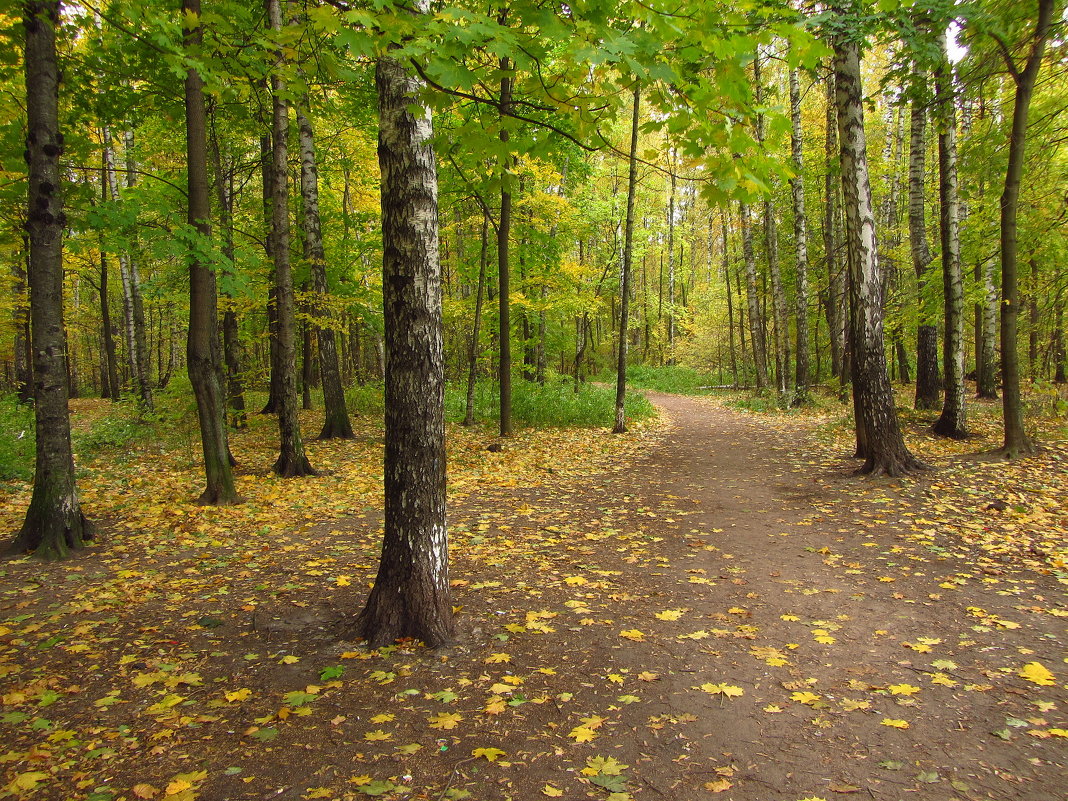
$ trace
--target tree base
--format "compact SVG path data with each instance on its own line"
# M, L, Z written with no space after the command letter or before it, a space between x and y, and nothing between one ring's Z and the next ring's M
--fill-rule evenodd
M1028 437L1024 442L1004 445L1003 447L990 453L991 457L998 460L1011 461L1032 456L1037 455L1041 449L1033 442Z
M235 493L227 493L217 489L207 488L195 502L196 505L205 506L224 506L239 505L244 503L245 499L241 496Z
M14 541L5 552L5 556L13 558L31 553L34 557L47 561L55 561L65 559L89 544L95 538L91 525L79 509L69 514L58 512L48 515L37 513L31 508L23 525Z
M932 469L930 466L915 457L907 451L904 454L869 456L862 467L858 470L857 474L873 477L883 476L891 478L905 476Z
M302 454L281 454L278 459L272 467L273 472L283 478L306 477L319 476L319 472L312 468L306 456Z
M327 419L317 439L322 440L339 439L348 440L355 439L355 435L348 420L338 421Z
M454 618L450 608L431 616L412 615L399 593L378 593L376 585L368 599L367 604L354 620L351 631L357 638L365 640L369 647L374 648L390 645L399 640L408 639L420 641L429 648L437 648L451 643L455 638ZM388 601L385 596L392 596Z
M627 433L628 430L625 424L617 423L613 428L611 432L613 434L622 434Z
M964 440L972 436L967 430L962 428L955 422L944 417L940 417L930 428L931 432L939 436L959 440Z

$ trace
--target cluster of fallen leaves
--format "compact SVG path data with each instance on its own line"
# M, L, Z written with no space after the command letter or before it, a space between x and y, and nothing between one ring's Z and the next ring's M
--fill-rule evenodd
M106 521L107 539L86 556L64 565L9 564L0 577L0 716L6 789L12 795L116 801L211 798L428 799L584 798L628 801L638 795L761 792L756 755L702 751L710 736L752 725L810 748L837 735L879 745L878 771L945 793L975 793L974 780L919 757L922 740L938 735L943 709L996 711L983 743L1023 749L1043 765L1066 736L1065 668L1023 635L1064 613L1061 600L1038 601L1031 581L1007 570L1007 556L961 535L974 519L1015 522L1016 509L992 513L942 496L956 491L948 458L917 448L943 468L935 475L823 497L801 521L768 532L770 545L801 537L824 578L819 584L781 578L778 596L755 590L751 556L727 551L695 502L651 487L646 498L619 489L622 472L644 441L591 431L528 432L492 454L486 432L450 429L450 492L465 514L451 521L455 598L465 634L455 647L436 655L407 643L372 651L346 640L336 616L358 608L378 561L381 431L364 420L353 443L309 443L312 464L330 472L320 478L281 481L263 470L239 476L244 506L211 510L192 505L201 483L190 449L81 467L87 511ZM843 431L827 426L787 469L810 472L840 468ZM260 419L234 442L241 465L268 465L273 458L273 421ZM782 799L812 801L862 791L844 765L833 778ZM902 617L874 623L850 607L873 598L901 606ZM0 513L13 531L26 497L8 497ZM1047 557L1029 555L1031 572L1044 580L1059 567ZM859 648L881 654L875 667L842 658ZM1033 533L1055 541L1056 508ZM978 591L1003 593L1008 609L974 597ZM1059 479L1033 467L1054 498ZM1029 492L1024 474L1010 479L1022 494ZM1005 473L994 472L990 487L1006 487ZM932 593L917 596L915 588L933 579ZM760 567L776 564L770 548Z

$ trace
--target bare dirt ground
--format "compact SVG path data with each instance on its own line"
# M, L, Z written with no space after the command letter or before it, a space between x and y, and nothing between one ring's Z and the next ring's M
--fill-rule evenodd
M8 792L29 797L95 799L234 799L391 798L493 801L559 798L791 801L838 798L1057 801L1068 798L1068 713L1065 585L1052 573L984 554L944 530L945 509L930 477L895 481L858 479L845 455L820 452L813 424L734 412L704 400L654 395L670 422L633 462L590 478L542 476L537 485L473 490L450 511L455 596L462 634L456 645L434 652L406 645L373 653L340 637L339 610L357 610L374 571L375 512L317 524L308 533L255 544L284 556L261 568L244 558L192 575L188 601L163 596L113 633L148 645L104 671L72 654L51 669L59 699L0 730L11 752ZM1003 524L988 498L975 498L990 531ZM24 687L3 702L18 715L34 698ZM13 784L36 764L44 776L23 790ZM317 589L308 572L334 577L330 590ZM18 569L3 607L16 609ZM269 602L253 601L255 588L275 586ZM59 586L54 607L70 601L71 590ZM250 571L242 591L225 583ZM226 599L207 593L212 586L228 586ZM67 765L56 757L73 738Z

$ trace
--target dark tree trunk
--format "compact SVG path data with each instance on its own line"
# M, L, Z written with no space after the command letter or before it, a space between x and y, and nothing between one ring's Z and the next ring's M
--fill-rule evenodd
M1038 347L1040 328L1040 316L1038 300L1039 291L1038 268L1034 257L1029 259L1030 275L1030 291L1024 302L1028 309L1028 372L1030 380L1034 383L1040 376L1040 368L1038 354Z
M268 399L259 414L277 414L280 406L279 400L281 371L278 332L277 295L272 269L266 312L269 348L269 382ZM271 137L266 135L261 137L260 144L261 151L260 157L265 228L264 247L268 259L273 265L275 248L273 242L273 190L274 182Z
M931 309L931 302L926 296L927 270L932 258L927 241L925 209L925 188L926 122L925 101L919 97L912 101L910 124L909 205L908 209L910 248L917 286L919 309L919 323L917 331L917 372L915 392L915 408L929 410L939 408L941 387L937 355L938 345L938 334Z
M120 396L120 389L117 366L116 346L113 333L111 320L108 281L108 266L106 253L101 249L100 255L99 294L101 314L101 323L105 360L104 386L102 396L114 400L118 400Z
M840 36L835 42L835 75L843 192L850 271L850 291L856 323L851 343L854 382L853 391L866 453L862 472L870 474L900 475L924 467L906 448L897 419L892 388L887 371L883 327L883 286L880 274L865 141L859 46L852 37Z
M1004 437L1002 455L1009 459L1032 453L1035 449L1025 430L1020 385L1020 376L1017 337L1019 306L1017 263L1017 214L1025 157L1027 122L1030 104L1053 18L1054 0L1038 0L1038 14L1034 31L1030 38L1030 51L1022 71L1015 63L1013 58L1006 54L1006 60L1015 85L1015 93L1005 181L1000 201L1000 234L1002 273L1002 294L1000 329L1002 369Z
M354 435L345 402L344 390L342 385L334 322L324 302L329 293L326 271L326 263L319 210L318 187L318 171L314 146L314 134L308 115L308 97L304 97L305 108L298 108L297 117L300 135L301 165L301 189L303 201L305 228L305 257L311 269L315 302L311 303L319 352L319 365L324 397L324 425L319 439L353 439Z
M274 261L274 282L277 318L278 367L278 415L280 439L280 453L272 469L283 478L316 475L306 456L298 420L296 381L295 335L295 308L290 253L290 226L288 204L288 149L287 142L289 125L288 92L281 70L282 53L276 49L271 77L272 101L272 234L271 239ZM268 22L271 32L280 33L283 26L280 0L267 0Z
M59 159L64 149L58 121L58 91L59 75L55 45L59 16L59 0L27 0L23 5L25 37L25 65L27 124L28 206L26 227L29 238L28 276L30 305L36 447L35 472L31 499L23 524L9 549L11 553L31 552L43 559L62 559L91 540L91 531L81 509L75 481L68 406L66 341L63 320L63 195Z
M23 240L24 253L12 263L12 269L14 282L13 289L15 300L12 320L14 332L13 350L14 372L17 396L22 403L29 403L33 398L32 375L32 354L30 346L30 314L27 290L27 273L22 261L29 258L28 236L24 235Z
M468 353L468 371L466 391L464 426L470 426L474 424L474 396L477 373L477 365L479 349L479 331L480 327L488 261L489 229L490 219L484 210L481 234L481 244L479 264L479 272L476 291L476 301L471 336Z
M637 181L637 151L639 131L641 83L636 81L634 85L632 99L632 118L629 154L626 214L625 218L620 300L620 313L616 371L617 372L615 406L615 421L612 433L625 433L627 429L625 411L627 356L631 278L633 255L634 210Z
M314 381L315 370L314 365L315 360L312 327L306 319L301 322L301 383L302 409L307 411L313 408L311 392ZM307 313L307 308L302 305L302 313ZM307 292L306 285L302 291Z
M193 248L189 257L190 293L190 312L187 345L188 372L196 400L206 475L206 487L197 503L212 505L227 505L241 502L234 484L225 418L225 398L221 384L216 277L210 263L204 263L199 256L199 249ZM205 239L210 238L210 202L207 161L206 118L202 80L196 69L189 69L186 74L185 92L188 178L188 223ZM198 27L185 31L184 48L197 58L202 41L202 28ZM200 0L182 0L183 13L200 17Z
M789 75L791 118L791 151L793 167L796 174L790 181L793 205L795 249L796 257L796 363L794 404L805 404L808 399L809 365L808 295L808 264L807 221L803 175L803 151L800 84L797 69L791 69Z
M501 174L501 201L497 233L499 324L499 432L501 437L510 436L512 432L511 345L510 300L510 273L509 256L512 210L509 168L512 158L503 152L499 166ZM502 120L510 111L512 87L514 78L508 73L511 67L509 59L503 58L499 61L502 75L500 87L499 110ZM502 124L499 136L503 148L507 148L509 132L506 126ZM505 12L501 13L501 25L506 21Z
M938 137L939 168L940 236L942 255L945 325L943 359L945 374L945 391L942 412L932 428L935 434L961 440L968 437L965 395L963 282L960 253L958 181L957 164L955 96L952 69L949 59L945 33L941 32L936 38L940 47L941 56L936 75L936 86L941 119Z
M221 379L226 387L227 404L230 411L229 424L234 430L248 427L241 371L242 352L237 318L231 294L224 288L221 294L224 300L222 319L223 352L225 367L225 379ZM235 253L233 215L234 195L232 183L232 163L229 157L224 168L218 137L213 125L211 140L211 149L214 165L216 194L219 204L219 216L223 234L223 248L224 270L229 277L233 277Z
M375 79L379 97L379 161L382 178L383 302L386 337L385 416L385 530L380 564L374 587L356 621L356 631L373 646L387 645L399 638L415 638L433 647L449 641L455 635L448 576L448 547L445 510L444 373L440 272L438 253L437 185L430 110L419 104L420 82L408 75L401 63L387 56L378 60Z

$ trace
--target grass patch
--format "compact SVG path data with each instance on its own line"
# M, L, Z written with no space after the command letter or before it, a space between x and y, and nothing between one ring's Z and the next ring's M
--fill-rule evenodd
M512 417L516 424L541 428L556 427L610 427L614 421L615 389L584 383L575 393L573 383L565 377L553 377L544 384L522 380L514 381L512 387ZM499 419L499 390L496 382L480 381L475 384L474 405L474 418L480 422ZM462 422L465 413L466 387L460 384L448 384L446 391L445 407L447 420ZM628 422L655 416L655 410L651 403L638 393L630 392L624 402Z
M32 480L35 455L35 436L33 411L31 405L20 403L14 394L0 395L0 480Z
M628 367L627 374L628 387L684 395L704 394L710 386L714 385L718 382L710 375L691 368L679 365L661 366L632 365ZM615 380L615 372L605 372L598 380L614 384Z

